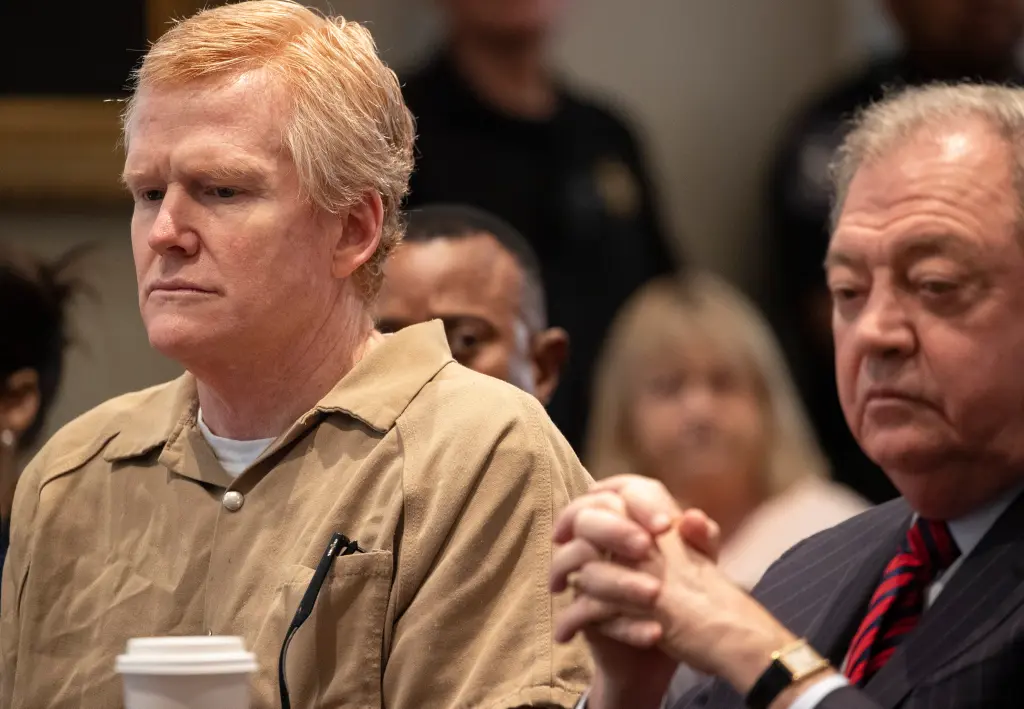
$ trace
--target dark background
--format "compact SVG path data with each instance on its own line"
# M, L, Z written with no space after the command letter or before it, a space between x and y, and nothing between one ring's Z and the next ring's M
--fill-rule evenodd
M46 96L50 95L73 96L101 95L107 97L123 95L131 70L142 55L147 45L145 0L103 0L97 3L86 0L34 0L27 2L0 1L0 95Z

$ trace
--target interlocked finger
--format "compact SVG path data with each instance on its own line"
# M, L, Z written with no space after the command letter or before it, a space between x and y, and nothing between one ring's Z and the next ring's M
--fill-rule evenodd
M572 603L557 616L555 627L555 640L562 643L569 642L577 633L592 627L596 629L598 625L614 618L617 613L616 609L611 605L585 595L580 595L574 599Z
M602 561L594 561L584 565L573 578L573 586L577 592L613 605L622 610L638 613L650 612L661 590L661 581L649 574L619 564Z
M602 553L609 552L624 559L633 560L641 560L649 553L653 546L652 536L636 522L604 509L589 508L580 511L576 516L572 535L577 539L585 539Z
M588 492L573 501L557 516L554 531L554 542L559 543L566 543L573 538L574 528L577 515L585 509L603 509L618 515L623 518L627 517L625 502L616 494L610 491Z
M583 566L590 562L602 559L602 553L588 541L584 539L575 539L556 548L553 556L550 577L550 588L552 592L558 593L573 585L571 581Z
M663 628L657 620L636 618L625 616L620 616L598 625L598 631L605 636L622 643L641 649L648 649L657 645L663 635Z

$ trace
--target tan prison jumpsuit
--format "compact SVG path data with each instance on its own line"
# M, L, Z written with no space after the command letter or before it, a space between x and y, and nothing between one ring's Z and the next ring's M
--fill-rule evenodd
M299 709L350 707L503 709L522 705L570 707L589 681L584 646L552 643L553 614L567 599L552 600L547 590L553 517L571 498L585 491L590 479L537 401L509 385L466 369L452 361L440 323L430 322L386 338L235 481L222 469L196 426L196 388L192 376L107 402L60 430L31 464L19 484L12 519L12 542L2 586L0 706L6 709L104 709L121 706L121 684L113 664L131 636L239 634L258 659L253 707L278 707L277 657L289 623L333 532L342 532L368 551L337 558L311 616L292 641L287 668L293 706Z

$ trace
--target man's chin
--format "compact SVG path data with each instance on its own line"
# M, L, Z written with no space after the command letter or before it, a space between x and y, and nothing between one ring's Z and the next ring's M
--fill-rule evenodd
M942 461L942 450L933 446L879 445L863 446L866 456L874 461L887 473L915 474L924 473Z
M864 445L864 450L873 461L879 465L900 493L914 510L923 516L936 519L954 519L964 512L962 489L961 467L955 463L960 457L955 449L946 443L922 437L890 438L879 436Z
M209 346L212 339L211 327L202 327L184 320L165 321L159 319L153 322L148 323L146 328L150 346L161 354L184 365L197 354Z
M898 475L911 476L925 474L948 461L951 451L946 442L937 440L933 437L910 432L893 431L878 433L870 436L861 444L865 453L891 477Z

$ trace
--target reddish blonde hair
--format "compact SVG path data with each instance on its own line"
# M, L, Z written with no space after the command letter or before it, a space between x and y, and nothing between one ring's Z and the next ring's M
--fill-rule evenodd
M372 258L355 273L365 299L372 300L381 285L383 263L402 237L401 203L407 193L413 162L414 123L404 103L397 77L378 57L374 41L365 27L340 17L327 17L289 0L252 0L205 10L172 26L152 47L135 74L135 91L123 115L124 139L128 143L139 90L186 85L195 82L234 78L252 71L263 71L288 94L290 113L283 140L296 167L304 197L319 208L335 214L359 202L369 190L375 190L383 201L384 217L380 243Z

